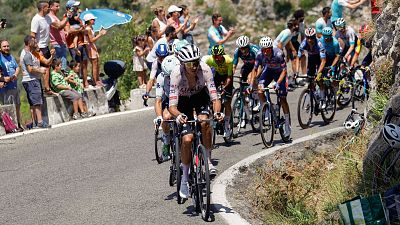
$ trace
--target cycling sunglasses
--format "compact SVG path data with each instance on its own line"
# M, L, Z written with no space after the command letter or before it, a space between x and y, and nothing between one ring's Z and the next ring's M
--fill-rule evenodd
M198 67L200 63L200 62L201 61L198 60L194 61L184 62L184 65L187 67L191 68Z

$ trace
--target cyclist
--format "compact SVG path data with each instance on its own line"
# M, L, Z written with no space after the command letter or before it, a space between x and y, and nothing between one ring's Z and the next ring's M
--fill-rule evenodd
M219 86L223 86L223 90L220 94L225 96L224 111L225 109L224 115L225 113L224 124L224 132L223 137L230 137L231 133L230 128L230 118L232 110L231 108L231 104L233 88L233 60L230 56L225 54L223 45L216 45L212 47L211 52L212 55L208 55L203 57L203 61L211 68L214 73L214 82L218 90Z
M285 63L284 55L281 49L277 47L273 47L273 40L269 37L262 37L259 44L261 48L257 55L253 75L250 84L249 89L251 92L252 87L255 77L259 77L258 79L259 97L261 102L266 102L266 98L262 89L270 84L274 79L275 83L275 89L279 91L278 95L279 95L282 108L284 113L285 121L285 136L289 137L291 133L290 121L290 117L289 106L286 98L287 96L287 87L288 83L286 61Z
M149 94L155 82L158 75L162 72L161 65L161 64L165 57L169 55L168 47L167 44L159 44L156 49L155 53L157 57L157 61L156 59L152 64L150 75L150 78L146 85L146 91L144 95L143 96L144 99L148 99Z
M364 24L360 27L359 32L359 38L358 40L360 43L359 47L356 48L355 53L351 62L350 66L352 67L357 63L361 50L361 46L364 46L369 49L368 53L367 54L363 60L361 64L364 67L369 66L372 62L372 37L368 37L367 34L370 32L368 24Z
M181 61L181 66L173 70L170 78L171 80L169 102L169 111L176 119L178 123L183 124L181 153L182 167L183 173L179 195L183 198L189 198L188 173L191 160L191 144L193 140L193 135L190 127L185 124L187 120L193 118L193 110L195 110L199 119L207 119L210 113L209 108L210 98L213 103L214 115L218 121L223 121L223 114L220 113L221 105L220 101L218 100L212 73L210 67L205 63L200 61L200 51L196 45L188 45L183 47L178 53L177 58ZM212 146L211 139L211 126L207 123L201 123L203 142L207 151L210 174L216 174L216 169L211 162L211 150Z
M348 26L346 26L346 23L344 18L340 18L336 20L335 25L337 29L336 36L336 37L339 41L342 50L342 54L341 54L347 62L351 62L352 57L355 53L356 48L361 48L361 44L358 40L356 33L352 27Z
M322 37L322 32L323 28L328 27L329 27L333 28L332 21L331 23L331 18L332 14L331 9L330 7L324 7L322 11L322 17L321 17L316 21L315 26L316 31L318 39Z
M308 58L307 59L307 66L308 70L306 75L310 77L315 77L316 74L322 72L323 68L321 63L321 59L325 58L325 49L321 42L317 39L316 32L315 28L306 28L305 33L306 39L302 42L299 48L298 55L298 59L305 58L305 51L307 51ZM324 99L324 93L325 92L321 91L320 96L322 101L320 105L323 110L326 106ZM319 84L320 90L324 90L322 81Z

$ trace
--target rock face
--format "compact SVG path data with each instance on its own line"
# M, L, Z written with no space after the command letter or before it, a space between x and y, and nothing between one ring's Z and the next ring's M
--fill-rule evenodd
M373 40L373 51L374 63L378 64L385 61L391 62L393 74L386 74L393 77L394 83L389 91L390 99L385 109L391 107L394 113L400 114L400 93L398 90L400 83L400 73L399 68L400 54L399 50L400 46L400 12L399 3L396 3L397 0L387 1L387 2L382 11L381 15L375 20L376 33ZM387 149L388 145L384 140L381 131L383 124L382 120L381 122L375 130L375 132L372 136L364 162L364 172L368 172L371 167L369 165L374 165L379 162L380 157L385 149ZM391 121L398 124L399 120L395 118Z

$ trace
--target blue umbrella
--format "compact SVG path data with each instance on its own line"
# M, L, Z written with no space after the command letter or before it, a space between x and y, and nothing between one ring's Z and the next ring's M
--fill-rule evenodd
M109 9L87 9L80 14L80 18L83 20L84 15L88 14L92 14L96 17L95 23L93 27L94 31L99 31L103 28L106 29L110 28L115 25L119 25L127 23L131 21L132 17L132 16L121 12Z

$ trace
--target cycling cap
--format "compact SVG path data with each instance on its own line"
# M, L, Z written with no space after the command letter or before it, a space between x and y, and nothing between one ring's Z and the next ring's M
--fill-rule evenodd
M175 68L179 67L180 63L180 61L173 55L166 57L161 64L162 72L163 70L164 75L169 76L174 68Z
M224 52L224 47L221 45L216 45L214 46L213 46L211 50L211 54L215 56L216 55L222 55L226 54Z
M169 47L165 44L159 44L157 47L155 52L157 57L165 57L169 55L168 48Z
M270 37L266 36L266 37L261 38L259 44L261 48L269 48L273 46L273 41Z
M308 37L311 37L316 35L316 30L315 29L310 27L311 28L307 28L305 31L305 35Z
M346 23L344 18L340 18L335 21L335 26L340 27L342 27L346 26Z
M331 36L333 32L332 28L330 27L325 27L324 29L323 27L322 34L322 35L329 36Z
M199 48L195 45L194 44L190 44L183 47L181 49L178 53L177 58L182 62L187 62L192 61L199 60L201 55L200 52Z
M178 54L178 53L182 47L188 45L189 43L189 42L183 39L183 40L176 39L173 43L172 45L172 49L173 53Z
M394 124L390 123L385 125L382 132L385 140L392 148L400 148L400 127Z
M244 35L242 36L241 36L236 40L236 44L238 48L240 48L248 46L249 42L249 37L248 37Z

